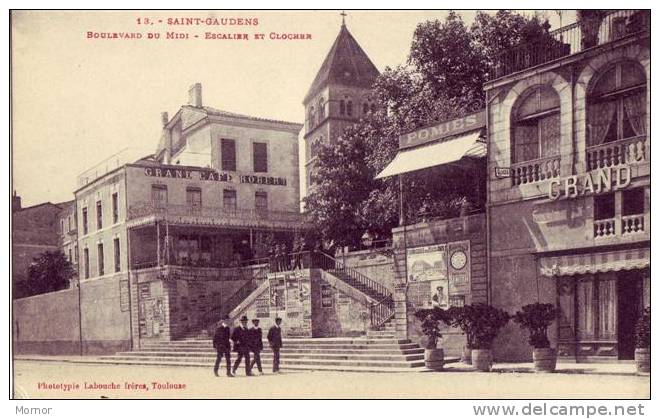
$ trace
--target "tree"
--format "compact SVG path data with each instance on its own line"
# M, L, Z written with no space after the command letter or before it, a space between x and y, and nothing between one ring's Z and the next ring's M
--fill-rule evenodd
M68 288L70 279L75 275L75 271L72 265L61 251L46 251L33 259L33 263L28 267L28 278L24 283L14 283L14 297L18 298L52 292Z
M305 200L305 205L319 234L325 239L340 245L356 245L366 231L376 238L390 237L392 228L399 224L399 187L397 179L391 178L376 181L372 179L397 155L399 135L432 123L453 118L485 108L483 84L489 78L488 71L496 54L518 43L548 36L548 25L535 16L530 18L508 11L499 11L494 15L478 12L473 23L469 28L458 14L451 12L444 21L434 20L420 23L414 32L407 64L393 68L386 68L373 84L372 93L379 107L358 123L346 129L336 143L322 148L317 164L316 181ZM457 216L464 201L474 201L474 181L462 179L472 175L455 168L442 167L405 175L403 187L406 192L404 210L407 223L415 222L424 212L442 216ZM460 181L452 182L437 182L452 176Z

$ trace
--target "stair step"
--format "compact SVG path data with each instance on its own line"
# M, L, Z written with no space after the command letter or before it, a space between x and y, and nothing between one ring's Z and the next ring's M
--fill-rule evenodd
M423 360L423 354L410 354L406 355L400 354L362 354L340 353L333 354L321 353L281 353L281 359L316 359L339 360L396 361L414 361ZM173 357L215 359L216 354L212 352L182 352L176 353L157 351L140 351L138 352L120 352L112 356L123 357L135 357L148 358L159 357L168 358ZM261 360L272 359L272 353L268 352L261 353Z
M395 372L419 372L426 371L426 367L384 367L340 365L331 366L323 365L301 365L285 364L280 366L281 370L286 371L330 371L353 372L374 372L378 373ZM114 365L144 365L157 366L180 367L197 367L206 369L212 367L209 363L197 362L183 363L175 361L164 361L130 360L104 359L99 358L94 361L94 363ZM268 375L269 366L264 365L264 369ZM239 377L245 369L241 368L238 373Z
M337 366L360 366L383 367L407 367L424 366L424 360L414 361L380 360L331 359L318 359L300 358L292 359L282 358L282 365L314 365ZM99 358L106 360L131 361L177 362L186 365L192 363L211 365L215 362L215 357L203 358L198 358L146 356L124 356L114 355L112 356L104 356Z
M333 354L370 354L379 355L392 354L403 355L424 354L424 348L418 348L400 349L396 348L386 349L360 348L329 349L309 348L290 348L286 347L281 350L282 354L288 353ZM132 352L156 352L179 353L207 353L216 354L212 348L174 348L163 346L164 347L145 348ZM269 348L265 348L261 355L271 352Z

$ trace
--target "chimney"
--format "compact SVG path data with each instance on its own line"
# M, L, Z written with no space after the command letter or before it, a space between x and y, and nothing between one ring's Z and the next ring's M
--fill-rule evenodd
M196 83L190 87L189 92L189 105L196 107L202 107L202 87L201 83Z
M162 112L161 115L161 120L163 128L165 126L166 126L169 121L168 113L166 112Z
M12 201L12 213L18 211L22 209L21 197L16 194L16 191L13 192Z

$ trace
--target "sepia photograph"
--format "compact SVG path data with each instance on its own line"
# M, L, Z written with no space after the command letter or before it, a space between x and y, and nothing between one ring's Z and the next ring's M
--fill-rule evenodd
M481 403L465 409L464 415L645 416L642 402L651 400L651 62L651 9L508 10L13 10L9 10L10 288L10 399L388 399L527 400L526 404ZM545 404L544 400L619 400L616 404L595 403L562 414L563 404ZM44 413L16 405L16 415Z

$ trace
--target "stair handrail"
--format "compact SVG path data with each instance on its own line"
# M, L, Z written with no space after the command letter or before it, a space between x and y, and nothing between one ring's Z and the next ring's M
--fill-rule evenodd
M380 298L392 297L392 292L385 286L375 281L353 268L345 266L344 263L329 255L323 252L318 252L314 251L312 254L312 267L317 267L326 270L333 270L345 273L353 280L364 287L370 289L380 296Z
M221 304L214 307L202 314L198 323L197 328L202 330L206 330L218 321L224 316L228 314L251 294L267 278L266 274L270 272L269 265L268 264L260 266L257 270L247 282L236 290L230 297ZM259 265L253 265L256 267Z
M379 327L394 317L395 312L394 305L394 301L392 296L389 296L377 302L371 304L370 308L371 322L371 327Z

